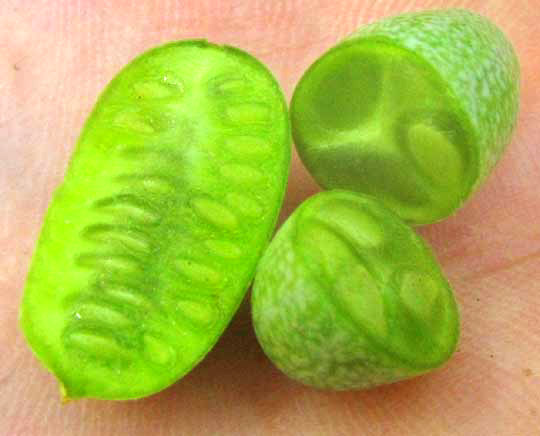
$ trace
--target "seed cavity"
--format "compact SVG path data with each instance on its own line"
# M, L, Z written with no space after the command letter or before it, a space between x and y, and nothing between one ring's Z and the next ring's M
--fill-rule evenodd
M151 243L148 237L143 233L137 230L124 226L104 224L88 225L83 231L83 236L91 240L109 244L119 243L123 246L128 249L147 253L151 251Z
M113 327L117 327L119 328L128 326L133 324L133 321L128 318L114 307L107 305L103 302L93 301L95 302L84 302L77 307L74 315L77 320L90 321L94 321L107 324Z
M66 334L65 339L66 345L73 347L75 350L84 352L98 358L101 358L117 360L124 360L131 357L131 353L122 346L112 337L99 332L83 330L76 330Z
M220 172L223 176L234 183L241 184L258 183L262 181L264 177L262 173L256 169L250 166L237 164L229 164L221 166Z
M384 232L380 225L374 217L357 204L340 199L329 203L319 211L317 217L344 235L350 241L361 246L370 247L378 246L384 242Z
M185 91L185 86L183 81L172 71L166 71L161 78L161 81L165 84L174 87L178 88L179 91Z
M214 200L204 197L199 197L192 200L191 204L195 212L198 216L216 227L228 230L235 230L238 226L238 220L231 210Z
M343 308L348 311L351 316L370 331L380 337L387 336L388 328L384 310L384 302L382 294L376 281L362 264L356 264L349 270L347 275L339 275L334 287L336 297L340 302Z
M117 180L122 183L129 183L141 188L152 193L164 195L173 193L176 189L174 184L172 181L165 177L157 175L139 174L125 174L117 177Z
M419 169L435 184L439 185L458 186L463 173L463 166L461 157L457 148L446 136L442 131L438 130L435 126L420 123L411 126L408 132L407 143L409 151L412 155Z
M111 287L105 289L106 294L112 298L120 302L120 304L129 305L140 307L147 305L148 303L147 299L140 295L137 291L131 290L127 288L115 287Z
M303 257L309 266L316 267L320 269L331 281L336 281L341 276L349 277L351 269L359 264L364 265L364 260L361 254L349 240L341 233L331 226L326 223L313 218L309 218L298 223L297 236L298 240L297 247L303 253Z
M143 338L145 358L151 363L163 367L169 367L174 365L177 360L177 353L173 347L166 341L153 335L146 333Z
M400 294L402 300L407 308L418 317L427 321L431 320L437 312L436 308L444 289L439 283L427 274L423 272L409 270L401 273Z
M256 218L260 217L263 213L263 207L258 201L241 194L233 192L227 194L225 199L227 204L232 208L240 212L241 214L250 218Z
M221 282L222 277L220 273L212 268L203 264L187 259L181 259L176 262L176 264L179 270L182 274L191 281L202 284L209 285L213 287L217 285Z
M232 242L224 240L205 240L205 246L214 254L226 259L236 259L240 257L242 253L242 251L238 245Z
M120 153L122 153L122 157L134 159L139 160L149 158L157 158L160 154L160 149L150 145L138 145L130 144L117 147Z
M120 195L113 196L98 200L95 204L95 207L104 211L109 212L120 218L123 216L128 217L138 222L148 225L156 225L160 220L160 216L154 208L150 207L148 203L139 197L132 194L118 194Z
M76 257L76 262L79 266L94 269L98 269L106 272L110 271L111 272L134 273L141 269L141 266L136 259L128 255L104 254L83 254Z
M128 129L138 133L143 133L150 134L155 133L155 129L149 121L149 118L144 116L139 112L131 110L124 110L126 111L119 112L114 118L113 124L117 127Z
M208 330L219 320L219 312L216 303L211 301L181 300L177 305L177 310L180 312L181 316L185 318L195 327L202 330Z
M236 155L240 158L248 159L252 159L253 157L265 155L269 153L271 148L270 143L265 139L255 136L236 136L232 137L225 138L224 144L225 148Z
M242 103L228 106L225 111L225 115L230 122L237 124L267 124L270 120L270 112L269 108L266 104L258 103Z
M223 96L232 96L246 93L246 87L247 81L243 78L235 75L227 74L215 77L209 80L208 86L209 90L212 95Z
M138 82L133 85L134 93L137 98L148 99L157 99L164 98L181 95L183 92L182 86L178 84L173 85L168 81L163 80L165 81L162 83L155 81L148 81Z

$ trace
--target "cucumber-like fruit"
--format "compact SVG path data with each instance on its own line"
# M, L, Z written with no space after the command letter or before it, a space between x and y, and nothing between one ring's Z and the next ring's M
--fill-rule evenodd
M193 368L212 347L236 311L254 274L256 264L273 231L284 194L290 159L290 129L284 96L270 72L253 57L238 49L199 41L180 41L155 48L134 59L115 77L102 94L85 125L65 177L49 207L28 276L21 309L21 327L37 358L59 379L62 391L67 398L131 399L149 395L167 387Z
M459 335L459 313L453 294L430 250L421 238L395 214L373 198L351 192L335 190L322 192L305 201L290 217L276 235L259 263L252 292L252 312L255 331L262 348L275 365L292 378L312 386L337 390L367 388L408 378L427 372L444 364L455 350Z
M318 183L325 188L341 188L373 195L411 224L424 224L442 219L456 211L487 176L509 141L516 121L519 103L519 64L511 44L499 29L485 18L465 10L441 10L406 14L390 18L365 26L320 57L306 72L295 89L291 105L292 132L301 158Z

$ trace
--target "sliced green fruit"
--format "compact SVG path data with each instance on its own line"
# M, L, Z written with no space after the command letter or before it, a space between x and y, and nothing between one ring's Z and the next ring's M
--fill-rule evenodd
M282 92L269 71L254 58L238 49L214 45L203 41L182 41L155 48L135 59L117 75L102 94L84 128L66 174L49 207L29 273L21 309L21 327L37 358L60 380L62 391L69 398L129 399L149 395L171 385L197 364L216 342L239 305L252 278L258 260L273 231L284 194L290 157L290 134L287 111Z
M259 263L252 293L253 322L258 339L267 356L288 376L306 384L321 388L342 389L367 388L408 378L427 372L444 364L455 350L459 335L459 313L453 294L429 248L419 236L396 215L373 198L351 192L335 190L320 193L307 200L297 209L280 229Z
M306 72L295 89L291 106L292 130L298 151L307 168L322 187L347 189L376 196L410 224L423 224L443 219L457 210L487 176L509 141L516 122L519 103L519 64L513 48L502 32L485 18L465 10L442 10L407 14L390 18L365 26L319 58Z

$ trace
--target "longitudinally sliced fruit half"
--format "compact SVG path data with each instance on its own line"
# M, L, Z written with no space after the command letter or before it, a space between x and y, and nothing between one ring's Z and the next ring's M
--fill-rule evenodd
M455 212L488 175L509 141L516 122L519 103L519 64L511 43L497 27L485 18L465 10L440 10L414 13L388 18L363 27L323 55L306 71L295 90L291 106L291 116L293 135L300 157L319 184L328 189L347 189L375 196L410 224L423 224L440 220Z
M149 395L167 387L192 369L213 346L237 309L254 274L255 266L273 231L284 194L290 159L290 132L286 106L280 88L268 70L253 57L235 48L215 45L202 41L180 41L152 49L133 60L108 84L85 125L63 181L55 193L47 213L28 276L21 309L21 327L37 358L59 379L64 397L75 398L129 399Z

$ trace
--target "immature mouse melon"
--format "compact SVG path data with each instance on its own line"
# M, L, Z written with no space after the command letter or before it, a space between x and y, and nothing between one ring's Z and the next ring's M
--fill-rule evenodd
M443 219L457 210L487 176L509 141L516 122L519 102L519 65L512 46L500 30L485 18L465 10L440 10L408 14L390 18L365 26L326 53L309 68L296 87L291 106L292 131L298 151L303 161L318 183L325 188L347 189L375 196L411 224L424 224Z
M237 309L254 274L255 266L273 231L284 194L290 158L290 134L287 111L282 92L269 71L253 57L235 48L215 45L202 41L180 41L152 49L129 63L105 89L85 125L66 174L49 207L28 276L21 309L21 327L37 358L59 379L64 396L115 399L139 398L164 389L191 370L213 346Z
M427 372L444 364L456 349L459 333L459 318L457 306L450 287L429 248L417 234L391 211L373 198L346 191L326 191L308 199L291 216L279 231L262 258L257 270L252 296L253 322L259 342L270 359L287 375L308 385L336 390L367 388L408 378Z

